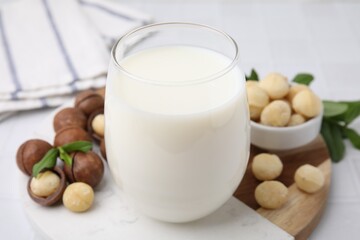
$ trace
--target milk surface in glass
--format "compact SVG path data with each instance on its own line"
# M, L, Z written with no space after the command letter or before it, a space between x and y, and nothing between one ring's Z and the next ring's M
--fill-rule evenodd
M231 60L223 55L208 49L189 46L173 45L147 49L124 58L119 64L126 70L139 77L165 83L163 84L154 84L132 79L121 71L115 71L116 66L110 67L107 85L105 111L106 146L109 165L114 179L140 212L157 219L173 222L183 222L198 219L216 210L231 196L237 187L246 169L249 151L249 138L248 113L243 73L236 67L219 77L206 82L191 84L181 84L192 80L207 77L222 70L231 64Z

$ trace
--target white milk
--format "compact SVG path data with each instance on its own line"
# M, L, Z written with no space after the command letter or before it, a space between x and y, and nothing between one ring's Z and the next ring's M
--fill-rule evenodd
M106 119L106 146L109 165L114 179L138 210L146 215L165 221L180 222L195 220L212 212L222 205L234 192L243 176L247 164L249 149L249 120L244 83L244 77L241 71L236 67L226 74L217 79L205 83L180 86L171 86L151 84L132 79L114 67L110 71L107 84L105 111ZM122 60L121 65L132 74L146 79L161 81L165 83L180 82L207 77L223 69L231 63L230 59L216 52L201 48L185 46L167 46L144 50Z

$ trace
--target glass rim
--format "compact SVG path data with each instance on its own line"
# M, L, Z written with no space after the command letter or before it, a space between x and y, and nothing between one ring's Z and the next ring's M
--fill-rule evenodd
M139 27L128 32L118 39L112 48L111 53L111 60L116 67L122 72L130 78L144 83L156 85L169 86L179 86L190 85L208 82L216 79L224 75L233 69L237 64L239 60L239 55L238 46L235 40L229 35L225 32L216 28L203 24L194 23L188 22L161 22L159 23L154 23ZM160 27L166 27L170 27L177 26L182 27L186 27L196 29L203 29L222 35L226 39L233 45L235 53L234 57L231 58L231 63L221 70L210 75L204 77L191 79L189 80L176 82L166 81L160 81L146 78L138 76L127 70L120 64L116 56L116 51L120 43L124 42L134 34L144 31L148 29Z

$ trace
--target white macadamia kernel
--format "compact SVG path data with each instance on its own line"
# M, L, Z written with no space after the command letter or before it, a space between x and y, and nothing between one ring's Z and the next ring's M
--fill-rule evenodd
M286 98L288 99L290 103L291 103L296 94L304 90L310 90L309 87L303 84L295 84L290 87L289 92Z
M258 86L259 82L254 80L247 80L246 83L246 87L254 86Z
M265 181L258 185L255 190L255 198L257 202L261 207L269 209L275 209L279 208L284 205L287 201L288 197L288 188L282 183L278 181Z
M283 165L279 157L274 154L262 153L257 155L253 158L252 167L252 171L255 177L259 180L272 180L278 177L281 173L283 169Z
M94 198L94 192L91 186L85 183L80 182L76 182L69 185L68 185L64 192L63 197L63 203L65 207L74 212L83 212L89 209L91 206L93 202Z
M37 177L33 177L31 181L30 186L31 192L35 195L39 197L47 197L54 193L59 187L60 185L60 178L58 175L51 171L46 171L42 173L39 173Z
M318 191L323 187L325 183L325 179L324 175L320 169L314 166L307 164L305 164L297 169L294 176L295 182L298 188L308 193L314 193Z
M262 112L260 117L260 121L262 124L271 126L280 127L286 126L290 119L291 113L291 109L288 103L284 101L280 100L275 100L265 107Z
M306 117L311 118L316 116L320 114L322 108L322 104L320 99L313 92L309 90L304 90L295 95L295 96L292 101L292 106L295 112L300 114Z
M94 132L98 135L102 137L104 137L104 114L99 114L97 115L96 115L92 121L92 128Z
M257 120L260 118L261 112L265 106L269 104L269 97L266 92L262 89L254 85L247 87L247 95L250 112L250 118L253 120Z
M290 119L287 125L288 126L294 126L299 125L305 122L307 120L300 114L295 114L291 115Z
M279 99L283 98L288 94L290 86L286 77L278 73L269 73L264 79L259 82L259 86L265 90L272 100L273 99Z

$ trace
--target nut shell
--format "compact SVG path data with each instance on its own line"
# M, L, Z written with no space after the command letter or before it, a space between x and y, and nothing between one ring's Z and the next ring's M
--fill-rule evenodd
M55 132L59 131L62 128L69 126L76 126L81 128L86 129L87 125L87 118L83 112L79 109L75 108L64 108L56 114L54 118L53 125Z
M54 141L54 146L58 147L59 146L73 142L78 141L87 141L92 142L92 140L88 133L83 129L78 127L73 126L69 126L61 129L57 132Z
M103 139L100 143L100 150L101 154L105 160L107 160L106 151L105 139Z
M16 161L19 168L22 172L30 176L31 176L33 166L42 159L45 155L52 147L49 143L43 140L39 139L32 139L23 143L19 148L16 155Z
M47 197L40 197L32 193L30 185L31 183L31 179L33 178L30 178L27 185L27 189L28 193L32 200L33 200L37 203L43 206L49 206L53 205L59 201L61 199L66 187L66 178L64 173L62 169L58 167L55 167L52 171L57 174L60 178L60 184L58 188L54 193Z
M75 107L80 109L82 111L88 116L94 111L97 109L105 107L104 106L104 98L95 92L91 90L86 90L88 91L84 91L78 94L75 101Z
M104 167L103 163L101 159L97 154L92 151L88 151L87 153L80 152L76 152L72 153L73 162L72 166L64 165L64 171L66 176L70 182L83 182L88 184L93 188L98 185L103 177L104 171Z
M105 94L106 90L105 87L101 87L103 88L96 89L95 92L104 98L105 98Z
M92 125L92 123L95 117L100 114L104 114L104 108L99 108L92 112L88 119L87 124L87 128L90 135L95 141L99 142L104 138L96 133L93 128Z

